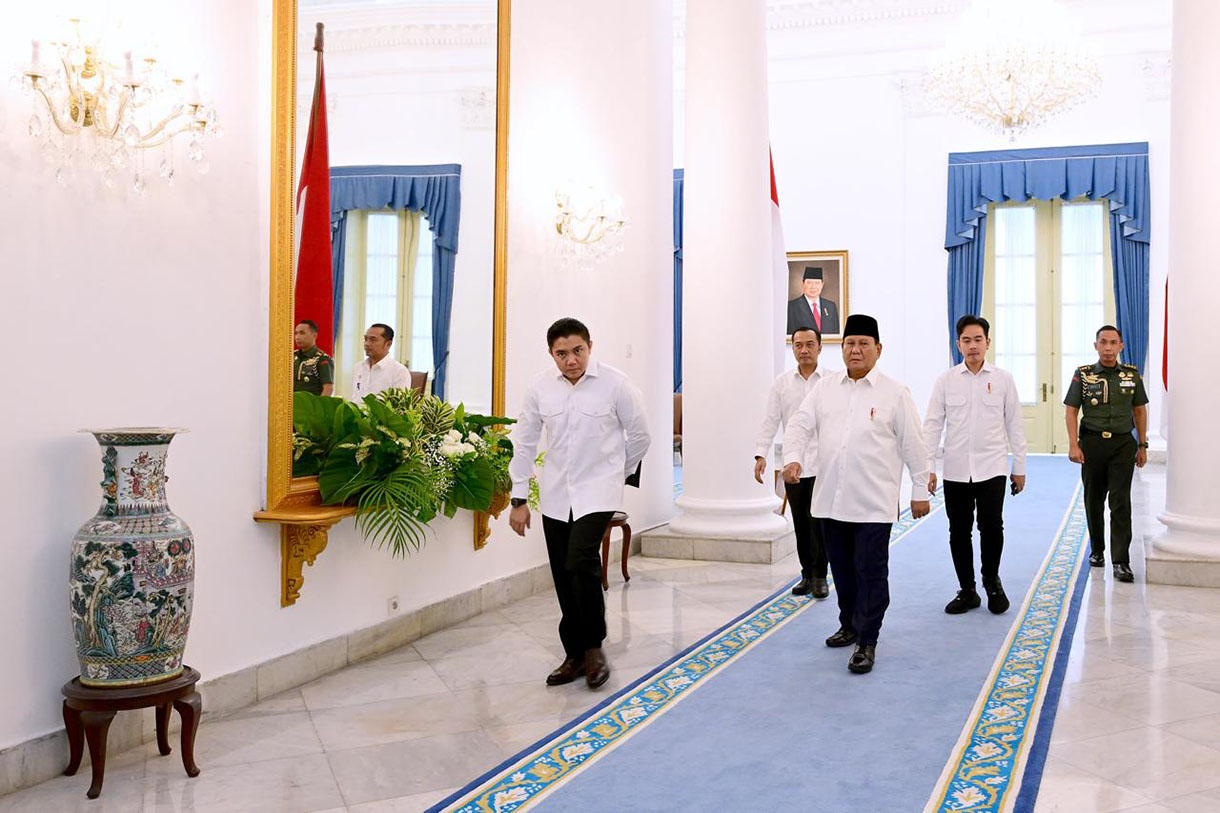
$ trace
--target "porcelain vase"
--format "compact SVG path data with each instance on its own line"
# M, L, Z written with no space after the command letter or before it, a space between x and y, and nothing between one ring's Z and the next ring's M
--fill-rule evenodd
M80 528L72 543L70 571L70 608L82 684L98 687L143 686L180 675L192 608L194 572L194 540L189 526L169 509L165 492L165 464L170 440L183 429L155 428L87 430L96 437L102 451L102 500L97 514Z

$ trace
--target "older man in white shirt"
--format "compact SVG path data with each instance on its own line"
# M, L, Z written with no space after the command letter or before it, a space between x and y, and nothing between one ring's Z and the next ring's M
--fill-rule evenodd
M590 689L602 686L611 673L601 647L606 633L600 571L600 542L614 512L622 507L625 480L636 470L651 443L641 396L622 371L591 360L592 343L586 325L568 317L554 323L547 332L548 349L559 372L544 373L530 382L513 436L514 455L509 467L512 481L510 526L521 536L530 525L529 482L543 429L547 434L546 457L539 479L541 510L550 566L561 611L559 633L566 659L545 679L548 686L569 683L583 674Z
M912 480L911 509L915 519L929 514L929 459L924 444L918 412L908 389L875 368L882 349L877 322L872 316L853 314L847 319L843 332L844 372L827 375L812 389L788 424L783 440L786 483L797 482L802 472L801 455L809 442L817 443L818 476L813 496L812 516L822 519L824 539L838 595L840 629L825 640L829 647L857 645L847 665L856 674L869 673L874 666L876 643L889 600L888 567L889 535L897 517L903 464L909 471Z
M754 478L761 484L771 456L771 448L778 428L785 426L811 389L825 374L819 363L821 336L815 328L799 327L792 335L792 349L798 365L796 369L782 373L775 380L769 392L764 420L757 437L754 464ZM810 445L801 456L802 472L798 483L785 483L785 491L791 508L798 557L802 571L802 578L792 590L793 595L811 595L819 600L829 596L827 580L827 562L820 521L813 519L810 512L812 495L816 480L816 446Z
M393 388L411 388L411 374L409 369L391 356L390 351L395 335L393 328L380 322L370 326L364 335L364 347L366 358L355 368L351 396L351 400L359 402L369 395Z
M960 589L944 609L947 614L961 614L981 605L974 578L972 531L976 510L979 531L982 584L988 597L988 610L999 615L1010 607L998 573L1003 546L1003 506L1007 479L1011 479L1012 494L1017 495L1025 486L1026 441L1019 397L1011 374L985 361L990 342L988 321L970 314L958 320L956 327L958 348L965 360L939 376L933 388L924 425L925 445L933 455L944 436L944 497L949 526L949 545ZM929 489L936 489L936 474L930 476ZM1008 455L1010 446L1013 456L1010 474Z

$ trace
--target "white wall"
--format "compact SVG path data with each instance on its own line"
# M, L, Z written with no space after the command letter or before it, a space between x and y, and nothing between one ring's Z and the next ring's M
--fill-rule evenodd
M918 91L919 74L950 35L952 16L939 14L898 20L773 29L769 35L770 128L787 250L795 251L848 249L850 262L850 308L879 318L884 350L882 368L909 385L922 411L936 376L949 363L946 315L945 196L948 152L1141 141L1149 141L1153 201L1150 298L1150 337L1146 376L1152 401L1151 432L1159 427L1161 337L1168 223L1168 85L1161 70L1169 49L1169 0L1125 0L1119 3L1078 0L1066 4L1102 57L1104 84L1099 97L1010 143L969 123L927 110ZM822 358L831 367L842 368L837 345L827 345ZM677 132L682 130L682 107L676 106ZM676 141L676 166L681 166L681 138Z

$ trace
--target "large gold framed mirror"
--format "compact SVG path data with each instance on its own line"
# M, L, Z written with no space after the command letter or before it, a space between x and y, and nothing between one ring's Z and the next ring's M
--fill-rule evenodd
M503 414L507 254L506 216L510 0L447 2L414 0L273 0L273 59L271 140L267 507L256 519L285 524L285 545L291 525L298 537L311 527L324 533L346 510L321 506L316 477L293 477L292 408L297 367L294 363L296 236L295 197L315 78L313 49L315 25L323 22L330 168L378 165L461 165L461 223L453 285L445 400L465 402L472 411ZM368 323L398 319L395 357L413 370L435 371L428 310L419 304L430 286L428 222L418 211L351 211L345 226L346 266L339 323L335 329L333 395L346 397L352 380L351 366L364 359L363 335Z

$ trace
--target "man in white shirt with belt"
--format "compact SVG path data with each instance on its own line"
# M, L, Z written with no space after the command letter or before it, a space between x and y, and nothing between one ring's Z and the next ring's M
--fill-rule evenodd
M818 362L821 348L821 337L816 329L800 326L792 335L792 349L798 364L797 369L779 374L769 392L765 417L757 438L755 454L754 477L761 484L771 458L771 448L778 428L786 425L805 397L825 373ZM785 490L792 514L798 556L803 576L791 593L799 596L812 594L813 598L822 599L828 597L827 570L828 563L824 547L820 522L813 519L810 513L812 495L816 480L815 447L811 445L801 457L802 473L797 483L785 483Z
M369 395L393 388L411 388L411 374L409 369L391 356L390 351L395 335L392 327L381 323L377 323L370 326L364 335L364 347L366 358L357 365L354 375L351 400L359 402Z
M521 536L530 525L529 484L542 431L547 433L546 457L539 478L544 535L561 615L559 634L566 653L563 663L546 678L547 685L567 684L583 674L590 689L602 686L611 672L601 647L606 633L600 570L600 542L614 512L622 508L624 481L635 471L651 443L644 408L639 394L623 372L590 359L592 344L587 327L576 319L564 318L554 323L547 332L548 349L558 370L535 377L527 390L518 422L513 430L514 455L509 467L512 481L510 525Z
M812 514L823 521L823 534L838 597L840 629L825 640L830 648L857 644L847 666L856 674L869 673L874 666L876 643L889 600L888 569L889 535L896 518L904 463L912 480L911 509L915 519L929 514L929 458L925 449L918 412L908 389L875 368L882 349L877 322L872 316L853 314L847 319L843 332L844 372L827 375L813 388L789 422L783 440L785 482L798 482L802 472L801 455L811 441L817 444L818 477L813 496Z
M925 444L932 456L944 437L943 481L946 513L949 521L949 545L960 589L944 609L947 614L961 614L981 605L974 578L972 531L976 510L979 531L982 585L988 597L988 610L999 615L1010 607L998 573L1003 546L1003 506L1007 479L1015 496L1025 485L1026 441L1019 397L1011 374L987 362L985 356L990 344L988 321L969 314L956 323L957 345L965 360L938 377L931 396L924 425ZM936 473L930 475L929 489L936 489ZM1013 457L1010 474L1008 456L1010 446Z

